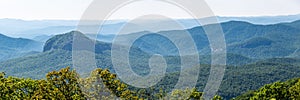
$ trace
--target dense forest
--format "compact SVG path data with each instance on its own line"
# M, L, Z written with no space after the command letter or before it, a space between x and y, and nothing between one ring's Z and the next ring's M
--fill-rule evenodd
M163 89L156 91L149 89L137 89L133 90L129 89L129 86L122 82L117 78L116 74L111 73L108 69L96 69L92 71L90 76L86 78L79 78L79 76L75 70L71 70L70 67L62 69L58 71L54 71L50 72L46 75L46 79L36 80L28 78L27 79L21 78L12 77L10 76L6 77L4 71L0 75L0 98L5 100L10 99L20 100L29 99L43 99L66 100L77 99L83 100L87 99L92 100L107 99L109 100L119 98L129 100L159 99L163 99L167 100L172 99L188 99L195 100L201 99L203 93L196 90L196 88L191 89L179 90L174 90L170 93L166 93ZM221 100L222 98L216 95L211 100Z
M299 100L300 98L300 80L299 78L295 78L284 82L279 82L279 81L274 83L268 84L264 86L259 89L254 91L250 91L242 95L235 98L233 99L236 100L272 100Z
M249 91L258 89L266 84L269 84L278 81L284 81L295 78L300 77L300 59L296 57L277 57L262 59L254 59L240 54L228 53L227 56L227 65L223 80L217 93L223 99L228 100L248 92ZM41 87L46 87L45 85L57 84L55 83L48 83L54 79L46 77L44 75L51 76L49 72L53 71L57 71L61 69L65 66L72 66L72 49L70 45L73 43L73 35L76 34L89 42L90 40L80 32L73 31L68 33L55 36L47 41L44 47L44 52L32 55L9 60L0 62L0 72L5 72L6 75L11 77L4 77L4 81L10 79L17 80L14 82L10 82L11 85L18 84L19 81L27 80L31 82L31 81L36 83L32 85L44 85ZM164 56L167 63L167 68L165 76L160 82L151 88L147 89L140 89L127 85L126 84L128 91L132 91L132 95L141 98L158 98L153 96L161 92L165 94L170 93L177 82L180 75L180 56L172 55ZM98 41L95 46L96 52L95 52L97 67L103 69L107 69L114 74L114 68L112 68L112 63L110 59L110 46L111 44ZM136 48L131 48L130 56L131 55L130 65L131 63L133 70L139 74L147 74L150 70L148 62L150 56L146 53ZM200 71L197 83L195 89L181 90L177 90L184 92L195 90L199 95L206 85L210 70L210 55L200 55ZM33 97L37 89L36 86L31 86L35 88L29 91L24 93L31 96L26 98ZM77 81L80 88L82 82L88 83L87 81L92 79L84 78L79 78ZM248 47L254 46L253 42L260 40L267 40L263 38L257 38L250 41L252 45L241 45ZM47 87L52 87L48 90L54 91L56 89L52 86ZM13 90L7 90L13 93L9 95L15 94ZM86 94L92 94L85 92L85 98L88 98ZM2 86L4 88L10 86ZM30 86L26 86L26 88L30 88ZM90 87L89 85L84 87ZM103 94L110 93L107 92ZM120 97L120 95L115 95ZM24 91L16 91L20 92ZM19 79L24 78L26 79ZM144 95L137 95L142 94Z
M188 89L180 90L176 89L168 93L164 89L160 88L159 91L155 91L155 89L133 89L129 86L118 79L116 74L111 73L108 69L102 69L98 68L91 72L90 76L85 78L79 78L78 72L77 74L75 70L70 69L70 67L62 69L58 71L52 71L47 74L45 79L36 80L28 78L20 78L9 76L5 76L4 72L0 73L0 97L2 100L15 99L15 100L34 99L38 100L41 99L50 99L69 100L74 99L87 100L85 99L92 100L107 99L109 100L118 98L122 99L131 100L157 99L170 100L198 100L202 99L202 92L199 92L197 88ZM296 78L283 82L277 82L265 85L257 90L249 91L241 95L230 99L235 100L290 100L296 100L300 99L300 78ZM224 98L217 95L212 98L212 100L221 100Z

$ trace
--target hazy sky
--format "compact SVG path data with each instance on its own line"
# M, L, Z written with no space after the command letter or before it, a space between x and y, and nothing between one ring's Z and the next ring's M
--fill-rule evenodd
M61 19L76 20L80 19L81 15L91 2L93 0L0 0L0 18L13 18L29 20L53 19ZM300 14L300 0L206 0L206 1L216 15L221 16L264 16L283 15ZM183 15L178 15L178 12L174 11L169 14L177 18L188 17ZM124 15L123 18L130 17L130 15Z

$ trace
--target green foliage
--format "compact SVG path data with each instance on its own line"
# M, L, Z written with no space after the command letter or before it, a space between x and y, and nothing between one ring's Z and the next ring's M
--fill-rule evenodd
M255 91L248 92L248 93L237 97L235 100L271 100L271 99L278 100L296 100L300 99L300 79L293 79L285 82L277 82L270 84L268 84Z
M83 88L82 88L84 92L83 92L87 98L92 99L98 100L99 99L113 99L118 97L128 99L136 99L139 97L135 96L133 95L135 95L133 91L131 91L127 88L128 86L120 81L119 79L118 81L116 74L112 74L108 69L103 70L101 69L96 69L91 73L90 77L81 80L81 84Z
M172 91L171 95L169 95L165 97L164 98L164 99L169 100L203 100L205 99L201 96L203 96L203 92L196 91L198 90L196 88L188 89L188 88L184 90L180 90L176 89ZM222 97L217 95L216 95L211 99L214 100L222 100Z
M252 64L246 65L231 66L227 66L223 82L222 83L218 92L219 95L226 99L233 98L249 91L258 89L264 85L278 81L285 81L293 78L300 77L300 69L299 65L300 60L292 58L276 58L278 59L273 59L261 61ZM48 71L58 70L64 66L71 65L71 52L60 50L56 50L54 51L44 52L48 54L35 56L28 58L24 59L20 59L16 61L7 62L5 65L0 65L1 66L13 66L11 67L1 67L0 71L5 71L7 75L19 77L32 77L35 79L42 79L44 75L46 75ZM177 81L180 74L181 73L172 71L165 74L167 75L158 84L155 88L155 92L158 93L161 87L165 92L170 92L173 87ZM203 90L209 76L210 66L202 64L201 67L197 84L197 89ZM106 56L96 56L98 60L98 64L102 66L111 66L110 62L106 62L110 59ZM176 66L171 64L174 62L169 62L171 67L167 69L175 70ZM32 62L40 66L31 66ZM55 64L55 62L61 63L63 64ZM138 89L133 91L138 92ZM79 80L84 80L83 78ZM26 67L30 66L32 67Z
M288 91L289 91L291 97L290 98L294 100L299 100L300 98L300 78L297 83L291 87L290 87Z
M130 90L129 86L117 79L117 75L112 73L107 69L102 70L101 68L93 70L88 78L79 78L77 73L69 67L62 69L58 71L54 71L50 72L46 75L46 80L36 80L19 78L11 77L6 78L4 73L0 73L0 99L14 99L18 100L22 99L28 100L33 99L38 100L42 99L51 100L74 100L72 99L81 100L87 100L85 99L94 100L108 100L115 99L119 98L127 100L145 100L149 99L174 100L187 100L185 99L193 100L197 100L202 99L202 92L198 92L196 88L191 89L179 90L174 90L169 96L161 87L157 93L152 89L144 89ZM220 100L223 99L219 96L215 96L212 100Z
M78 99L85 99L83 94L80 89L79 84L77 81L78 77L75 71L71 71L70 72L69 67L56 72L57 71L50 72L47 76L47 80L36 80L19 78L11 77L5 78L3 73L0 74L0 98L3 99L12 99L16 100L27 99L25 100L34 99L59 99L63 100Z
M300 73L299 61L298 59L284 58L280 58L276 59L273 59L262 61L255 63L247 65L237 66L227 66L226 72L225 73L224 78L220 87L218 94L227 99L233 98L247 92L247 91L256 90L263 86L267 84L273 83L277 81L287 81L288 79L292 79L298 77L300 77ZM249 95L253 95L250 92Z
M104 85L102 80L100 74L102 70L103 69L97 69L93 71L92 70L90 77L88 77L84 79L80 79L81 88L86 98L92 100L111 100L116 98L116 96L115 95L111 93L111 91Z
M35 80L29 79L18 78L12 77L5 78L3 73L1 73L0 76L0 98L3 99L30 99L32 97L34 93L38 88L37 89L38 84Z
M255 93L253 97L251 97L251 100L266 99L271 99L275 98L281 100L287 99L291 96L289 96L288 86L284 83L278 82L274 82L276 83L266 85L258 90L259 91Z
M70 67L66 67L68 68L61 69L60 71L54 71L47 74L46 79L47 77L47 81L45 84L45 81L41 81L39 86L41 87L39 89L33 98L38 99L49 99L50 96L52 100L53 99L64 99L68 100L75 99L84 99L84 95L81 90L77 79L79 79L77 73L73 70L74 71L70 71ZM42 92L47 92L45 93ZM45 87L47 88L44 88Z

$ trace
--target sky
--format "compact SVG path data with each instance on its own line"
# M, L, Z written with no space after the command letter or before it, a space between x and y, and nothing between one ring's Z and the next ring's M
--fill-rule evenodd
M93 0L0 0L0 18L11 18L27 20L43 20L47 19L58 20L79 20L84 12ZM222 16L268 16L285 15L289 15L300 14L300 0L205 0L216 16ZM123 11L123 16L122 14L116 17L111 19L122 19L131 18L133 14L134 10L140 10L138 9L133 9L129 7ZM173 10L167 13L175 18L189 18L189 16L184 14L178 14L178 11ZM140 4L141 7L151 7L148 2L144 4ZM156 5L154 2L152 5Z

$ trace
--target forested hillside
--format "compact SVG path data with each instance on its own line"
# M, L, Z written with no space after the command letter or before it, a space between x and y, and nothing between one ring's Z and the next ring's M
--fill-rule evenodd
M233 99L236 100L251 100L266 99L271 100L269 99L282 100L299 100L300 98L300 79L298 78L294 78L296 79L291 79L284 82L280 81L275 82L270 84L267 84L260 88L256 90L249 91L246 93L242 95L235 98Z
M169 94L163 90L158 91L148 90L143 89L133 90L129 89L128 85L122 82L117 78L116 74L111 73L108 69L96 69L91 73L89 77L85 78L80 78L76 71L71 69L69 67L56 71L49 72L46 76L47 79L35 80L28 78L18 78L9 76L5 76L5 73L0 73L0 98L3 99L39 99L51 99L70 100L74 99L79 100L101 100L108 100L115 99L119 98L129 100L152 99L161 99L165 100L176 99L190 99L192 100L197 99L201 99L203 94L195 89L175 90ZM221 100L222 98L216 95L211 100Z
M0 61L2 61L6 60L23 56L32 54L37 53L43 50L42 49L43 44L39 42L33 40L22 38L14 38L6 36L0 33Z
M216 93L226 100L233 98L248 92L249 91L258 89L266 84L270 84L277 81L284 81L295 78L300 77L300 56L298 43L300 38L300 30L298 29L299 21L288 23L283 23L271 25L256 25L244 22L232 21L221 24L225 33L227 48L227 64L224 77L218 92ZM67 66L74 68L72 60L72 52L73 36L75 35L88 42L95 44L95 54L96 64L98 68L111 70L109 71L115 74L111 59L111 49L112 43L101 42L92 40L79 31L72 31L67 33L54 36L46 41L43 52L0 62L0 71L11 77L3 77L3 81L6 85L6 80L15 80L15 82L9 84L16 85L13 83L24 81L28 88L35 90L31 94L25 97L31 98L38 94L35 92L40 88L30 88L41 85L46 88L50 84L51 78L43 77L53 71L57 71ZM149 91L161 92L160 91L170 92L177 82L181 67L180 57L177 49L172 43L165 38L153 33L137 40L133 45L130 52L130 63L132 68L137 74L146 75L151 71L148 63L150 57L154 54L162 54L166 60L167 66L167 73L160 82L151 89L140 90L144 92L137 92L140 88L135 88L129 85L125 87L133 93L126 91L134 98L158 98L156 97L149 97ZM195 89L187 90L177 90L183 92L196 92L198 98L205 86L210 72L210 67L211 57L207 38L202 27L196 27L188 30L196 41L200 56L200 64L201 68L197 84ZM185 30L172 31L165 31L161 34L170 34L178 36L178 41L182 41L182 45L186 43L180 33ZM72 95L67 98L73 98L82 97L80 93L77 92ZM131 35L142 34L140 33L134 33L127 35L121 35L125 40ZM53 91L46 91L39 90L39 94L46 94ZM8 91L9 97L16 94L10 90ZM148 95L138 96L139 93L145 93ZM118 96L124 98L120 95L124 92L117 92ZM52 96L35 96L40 97L50 98ZM50 85L49 88L54 90L57 89ZM33 84L28 84L25 82L33 82ZM57 91L57 95L67 95L61 94ZM121 47L125 45L117 44ZM80 83L83 79L79 78ZM189 66L193 68L198 66ZM51 83L52 85L57 83ZM180 93L176 95L182 95Z
M254 59L264 59L282 57L297 56L298 53L300 33L299 25L300 21L297 21L289 23L281 23L269 25L258 25L246 22L236 21L228 21L220 24L223 30L225 36L225 40L227 47L227 52L232 54L236 54L240 55ZM193 40L196 45L200 55L210 55L210 50L209 41L207 36L205 32L205 28L214 27L215 23L210 25L200 26L189 29L183 30L177 30L163 31L155 33L147 32L148 31L134 33L126 35L122 35L118 36L119 41L124 41L125 44L129 38L137 36L147 34L143 36L135 41L135 45L150 54L156 53L164 55L179 55L178 50L175 46L169 39L163 36L171 36L175 38L177 45L181 45L188 44L190 40L188 35L182 33L189 33L193 39ZM181 49L185 52L189 52L189 47Z

